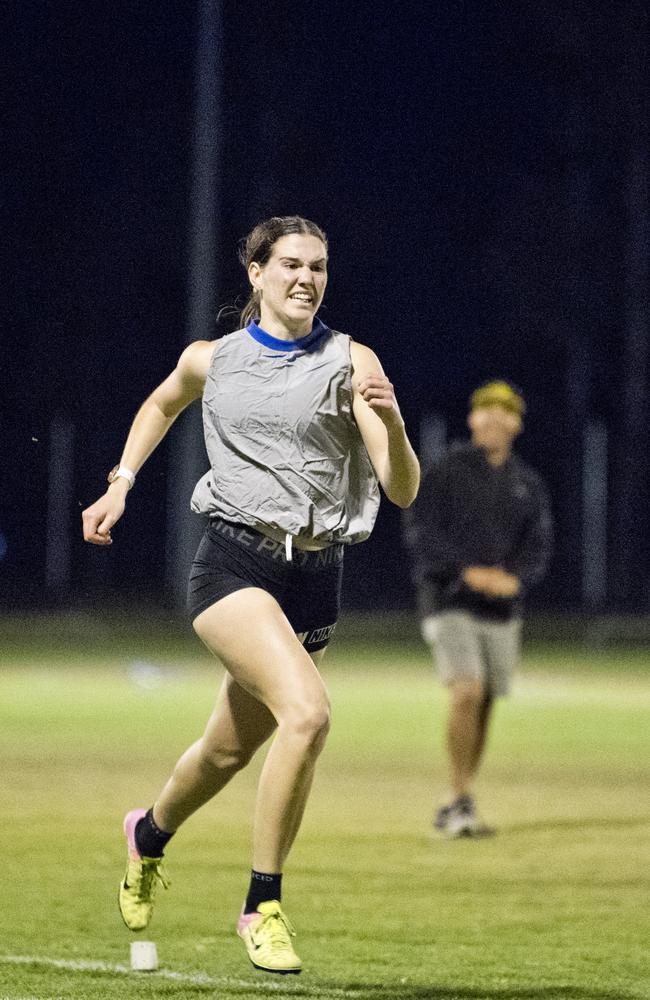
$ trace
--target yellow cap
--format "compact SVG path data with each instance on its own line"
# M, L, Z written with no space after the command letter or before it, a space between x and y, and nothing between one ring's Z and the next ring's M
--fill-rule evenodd
M526 408L524 398L515 388L505 381L494 381L485 384L474 391L469 399L470 410L485 406L498 405L522 417Z

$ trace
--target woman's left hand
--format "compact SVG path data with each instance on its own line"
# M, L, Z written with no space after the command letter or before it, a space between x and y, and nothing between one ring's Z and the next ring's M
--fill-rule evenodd
M380 418L388 429L403 427L404 423L397 402L393 385L385 375L368 374L358 382L358 392L368 405Z

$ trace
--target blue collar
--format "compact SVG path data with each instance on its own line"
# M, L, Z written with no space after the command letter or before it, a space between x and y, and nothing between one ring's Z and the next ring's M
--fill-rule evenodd
M276 338L265 331L253 320L246 328L247 332L258 342L264 346L275 350L284 351L312 350L322 337L329 335L331 331L319 318L315 316L311 332L296 340L284 340Z

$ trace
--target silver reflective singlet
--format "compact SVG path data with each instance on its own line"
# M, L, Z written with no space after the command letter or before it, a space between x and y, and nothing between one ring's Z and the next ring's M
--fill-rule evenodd
M379 504L379 490L374 471L352 413L350 338L339 332L329 330L316 319L312 333L298 341L286 343L271 337L254 324L222 338L214 351L203 394L203 418L206 446L211 467L193 490L192 510L256 528L321 542L360 542L368 537L374 524Z

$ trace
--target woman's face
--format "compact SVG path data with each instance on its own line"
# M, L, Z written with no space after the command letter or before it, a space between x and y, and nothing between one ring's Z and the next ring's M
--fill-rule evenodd
M327 283L327 251L321 240L310 234L291 234L280 238L274 245L270 258L263 267L253 261L248 270L249 278L254 288L260 292L261 312L260 325L271 334L283 330L294 335L305 335L311 331L314 316L320 306Z

